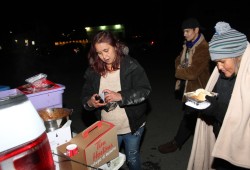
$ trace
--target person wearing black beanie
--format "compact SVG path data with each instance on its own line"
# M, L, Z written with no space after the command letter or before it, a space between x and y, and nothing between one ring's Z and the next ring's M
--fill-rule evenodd
M175 73L176 83L175 90L176 98L183 102L183 118L179 126L177 133L173 139L168 142L158 146L158 151L164 154L174 152L178 149L181 149L182 146L187 140L194 132L194 130L197 118L197 114L188 114L188 113L185 107L185 98L184 93L194 91L200 88L205 88L205 87L210 75L210 57L208 48L209 48L208 44L204 36L201 32L201 26L196 18L188 18L182 22L181 26L185 40L183 46L182 50L175 60Z

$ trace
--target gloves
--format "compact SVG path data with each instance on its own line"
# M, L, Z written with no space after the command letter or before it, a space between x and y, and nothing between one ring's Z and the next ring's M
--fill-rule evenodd
M217 96L208 96L207 94L206 99L209 103L210 101L210 106L207 108L201 111L201 115L202 114L209 116L215 116L215 112L219 111L218 110L218 105Z
M216 105L218 103L217 100L218 99L217 96L210 96L206 95L206 100L211 103L211 107L212 105Z
M186 105L184 109L184 113L187 114L191 114L199 112L200 113L207 116L215 116L215 112L218 112L218 104L217 97L215 96L206 96L206 99L209 103L210 101L210 106L207 108L202 110L196 109L192 107Z
M190 114L200 111L200 110L194 108L189 106L185 105L184 110L185 115L186 114Z

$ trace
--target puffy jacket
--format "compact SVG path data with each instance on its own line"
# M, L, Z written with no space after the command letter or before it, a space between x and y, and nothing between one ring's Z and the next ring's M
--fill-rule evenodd
M120 69L120 77L121 89L120 93L122 97L122 101L118 102L119 106L125 108L126 113L129 120L130 128L132 133L136 132L141 125L146 121L147 101L152 89L145 71L141 65L137 61L137 60L127 55L121 60ZM100 80L100 75L93 71L89 66L85 72L84 76L85 82L82 91L82 102L85 109L89 111L94 111L96 116L98 120L101 120L101 108L92 108L87 105L87 102L92 95L99 92Z

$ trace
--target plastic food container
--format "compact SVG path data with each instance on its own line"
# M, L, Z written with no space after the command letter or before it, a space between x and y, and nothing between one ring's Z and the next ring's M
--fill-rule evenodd
M62 108L63 104L63 95L65 87L64 85L58 84L61 87L53 89L30 94L26 94L26 95L37 110L39 110L45 108ZM0 91L0 98L5 98L3 97L11 96L19 94L23 94L20 90L16 89L9 89L11 90Z

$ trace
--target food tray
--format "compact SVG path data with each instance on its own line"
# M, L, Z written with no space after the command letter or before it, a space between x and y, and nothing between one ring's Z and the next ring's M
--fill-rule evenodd
M195 95L195 92L190 92L183 94L186 96L187 102L185 104L188 106L198 109L205 109L210 106L210 102L206 100L204 101L193 98L191 97ZM212 92L210 92L211 96L215 96L214 97L218 95L218 93Z
M205 102L200 100L190 97L192 96L186 96L187 100L188 101L193 102L193 103L198 105L199 104L203 102Z
M200 110L205 109L210 106L210 102L206 101L197 103L189 100L184 104L186 105L193 108L198 109Z
M193 98L191 97L195 95L195 92L187 92L189 93L185 93L184 95L187 99L188 100L192 102L194 102L198 104L204 102L204 101ZM212 97L215 96L219 95L217 94L219 93L211 92L210 93Z

